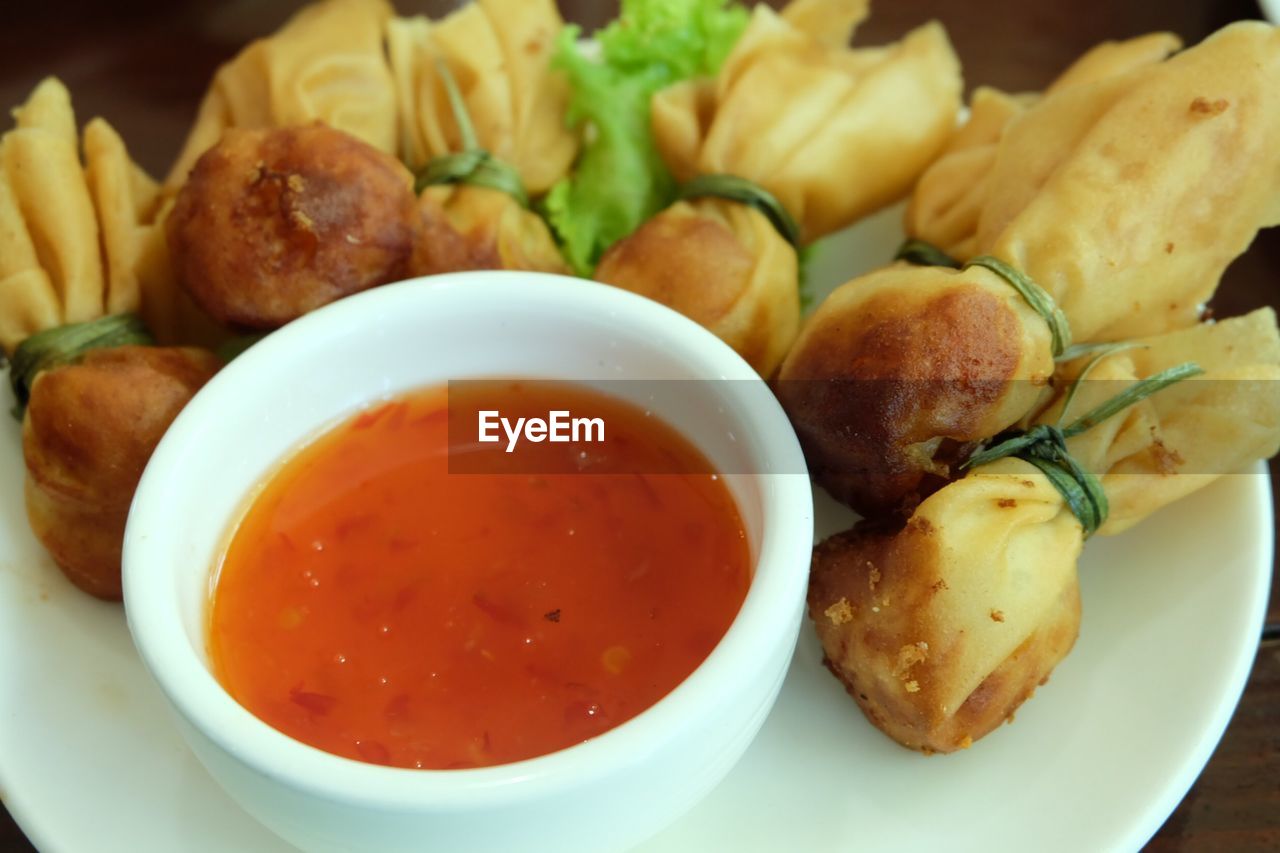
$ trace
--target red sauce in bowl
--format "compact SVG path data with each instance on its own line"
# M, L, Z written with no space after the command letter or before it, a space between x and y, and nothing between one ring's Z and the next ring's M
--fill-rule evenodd
M415 393L366 411L319 438L286 461L253 500L234 533L216 577L210 612L209 643L215 674L233 697L258 717L293 738L338 755L393 766L440 769L496 765L549 753L594 737L647 709L683 681L715 647L739 610L750 581L749 551L741 519L729 491L694 447L671 428L625 403L588 391L543 383L489 384L470 405L520 413L566 408L566 401L588 402L610 430L607 450L619 470L664 473L449 474L447 409L444 389ZM471 452L503 454L501 442Z

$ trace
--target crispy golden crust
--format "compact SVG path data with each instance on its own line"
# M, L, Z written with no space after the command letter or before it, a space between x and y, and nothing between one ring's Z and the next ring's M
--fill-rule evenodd
M937 701L948 675L945 645L933 639L937 633L924 606L928 599L949 592L945 584L919 582L904 584L896 575L933 562L937 557L928 553L934 546L926 530L899 541L890 535L852 531L830 538L815 548L809 596L810 615L824 647L824 664L841 681L870 722L905 747L928 753L964 750L1004 722L1047 680L1053 667L1071 650L1078 631L1080 608L1078 585L1064 586L1051 615L980 682L956 709L946 709ZM834 602L846 602L849 616L842 622L826 613ZM873 571L884 574L885 580L874 586L870 581ZM887 596L891 603L873 612Z
M865 11L857 3L825 1L792 5L780 17L761 3L715 79L688 80L658 91L649 103L653 141L677 180L687 181L698 175L730 174L753 181L769 191L796 220L805 245L846 226L906 194L953 134L962 87L959 63L942 25L935 21L916 28L897 43L870 48L848 48L849 23Z
M1120 340L1183 329L1195 323L1229 263L1246 249L1259 229L1280 222L1280 93L1280 31L1261 22L1232 23L1198 44L1164 59L1178 47L1177 37L1161 34L1096 47L1073 65L1043 96L1031 102L980 89L974 99L970 122L918 181L906 221L907 234L933 243L961 260L988 253L1003 259L1030 276L1058 302L1078 342Z
M1012 717L1072 647L1079 628L1080 604L1075 565L1082 541L1080 528L1050 484L1030 465L1014 460L981 471L933 495L900 530L864 527L828 538L814 549L808 597L808 611L823 646L826 665L843 684L871 722L902 745L925 752L948 752L967 747Z
M147 461L166 429L190 398L220 368L219 360L204 350L128 346L89 352L80 364L52 369L39 375L34 383L23 426L23 450L27 470L26 505L31 528L69 578L83 590L103 599L120 599L120 553L126 518L133 494Z
M673 204L606 251L597 268L595 279L638 293L675 309L710 330L736 350L761 376L772 376L798 332L800 320L797 259L794 251L761 213L743 204L712 198Z
M199 306L220 322L247 328L272 329L343 296L406 277L418 218L409 173L396 159L340 131L318 124L267 130L227 130L221 141L198 160L167 221L167 236L179 280Z
M953 466L966 456L971 443L1002 431L1031 408L1052 371L1045 326L1007 285L992 282L973 270L961 277L949 271L894 269L846 285L816 312L784 363L776 391L801 440L813 474L831 494L868 518L906 512L954 475Z
M595 276L599 280L645 296L674 308L705 327L710 327L720 321L732 307L747 285L753 265L750 255L726 224L713 218L688 215L682 212L661 214L646 222L627 238L616 242L602 257Z
M420 222L411 261L411 274L417 276L469 270L514 269L566 274L570 273L545 223L537 214L522 207L508 194L487 187L450 185L430 187L421 194L418 203Z

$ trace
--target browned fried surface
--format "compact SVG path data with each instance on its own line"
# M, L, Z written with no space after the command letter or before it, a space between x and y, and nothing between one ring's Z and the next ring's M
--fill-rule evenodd
M420 222L412 253L411 274L417 276L470 270L517 269L568 274L570 270L563 260L546 224L538 215L520 206L512 197L498 190L478 186L452 185L427 188L418 200Z
M750 255L728 226L718 219L690 214L681 209L664 212L646 222L628 237L615 243L602 257L596 272L597 280L643 295L676 309L705 327L714 327L736 303L748 285L754 264Z
M33 531L74 583L99 598L120 598L120 551L128 508L145 465L168 426L191 397L218 369L219 361L204 350L129 346L89 352L80 364L52 369L39 375L34 383L23 426L23 449L27 469L26 498L28 517Z
M1020 320L1006 301L975 285L960 285L947 289L917 293L904 288L878 293L846 314L816 318L785 362L777 394L797 430L814 476L836 497L867 517L908 511L952 475L951 463L964 458L967 443L984 438L1009 424L991 425L991 413L1007 404L1011 395L1034 397L1033 389L1013 380L1022 361L1025 337Z
M421 222L413 253L411 266L414 275L427 275L468 270L502 269L503 265L498 247L497 222L491 219L460 222L451 217L447 203L429 190L423 193L418 202Z
M410 174L396 159L346 134L318 123L306 126L264 130L229 130L215 147L200 158L178 196L166 233L179 279L198 305L220 322L248 328L272 329L320 306L356 292L407 276L417 218Z
M943 628L927 607L936 597L951 594L945 583L932 582L931 570L942 562L936 530L912 520L901 533L854 530L831 537L815 547L808 599L809 613L822 644L827 668L841 681L870 722L904 746L927 753L948 752L966 748L1004 722L1046 681L1053 667L1070 651L1078 631L1080 611L1078 584L1067 585L1044 621L1009 655L997 664L957 707L947 707L945 698L956 676L952 666L957 653L969 639Z
M800 304L797 254L762 213L747 205L719 198L702 198L674 203L606 251L596 271L596 279L656 300L689 317L725 341L763 377L772 377L800 329Z

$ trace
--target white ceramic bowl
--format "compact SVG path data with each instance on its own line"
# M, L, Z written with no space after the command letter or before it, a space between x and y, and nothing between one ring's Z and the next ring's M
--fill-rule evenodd
M798 444L787 420L746 363L722 342L689 320L649 300L595 283L527 273L489 272L432 277L379 288L316 311L261 341L217 375L189 404L164 437L146 470L132 506L124 546L124 590L129 627L142 658L173 707L186 739L209 771L245 809L283 837L306 850L594 850L627 848L655 832L690 808L726 774L754 736L772 706L792 654L800 623L813 530L811 494ZM247 496L284 454L354 411L399 392L457 379L491 376L594 380L639 379L744 380L704 383L677 413L658 411L717 465L727 475L750 538L755 571L743 607L720 644L690 677L648 711L591 741L546 756L498 767L451 771L406 770L355 762L299 743L257 719L228 695L210 673L205 636L211 570ZM651 383L633 383L637 394L653 389Z

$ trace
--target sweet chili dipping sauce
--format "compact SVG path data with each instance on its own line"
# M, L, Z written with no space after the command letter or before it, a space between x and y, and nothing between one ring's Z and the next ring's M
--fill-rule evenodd
M540 383L494 383L470 404L507 413L564 409L567 396L603 415L610 441L593 452L590 473L450 473L445 390L418 392L363 412L305 447L283 464L247 508L218 570L211 607L209 644L216 674L233 697L264 721L301 742L350 758L402 767L444 769L502 764L545 754L594 737L645 710L686 679L721 639L743 602L750 579L749 553L741 519L730 493L697 450L660 420L598 393ZM502 463L506 441L469 448ZM539 452L588 454L571 446L542 444Z

